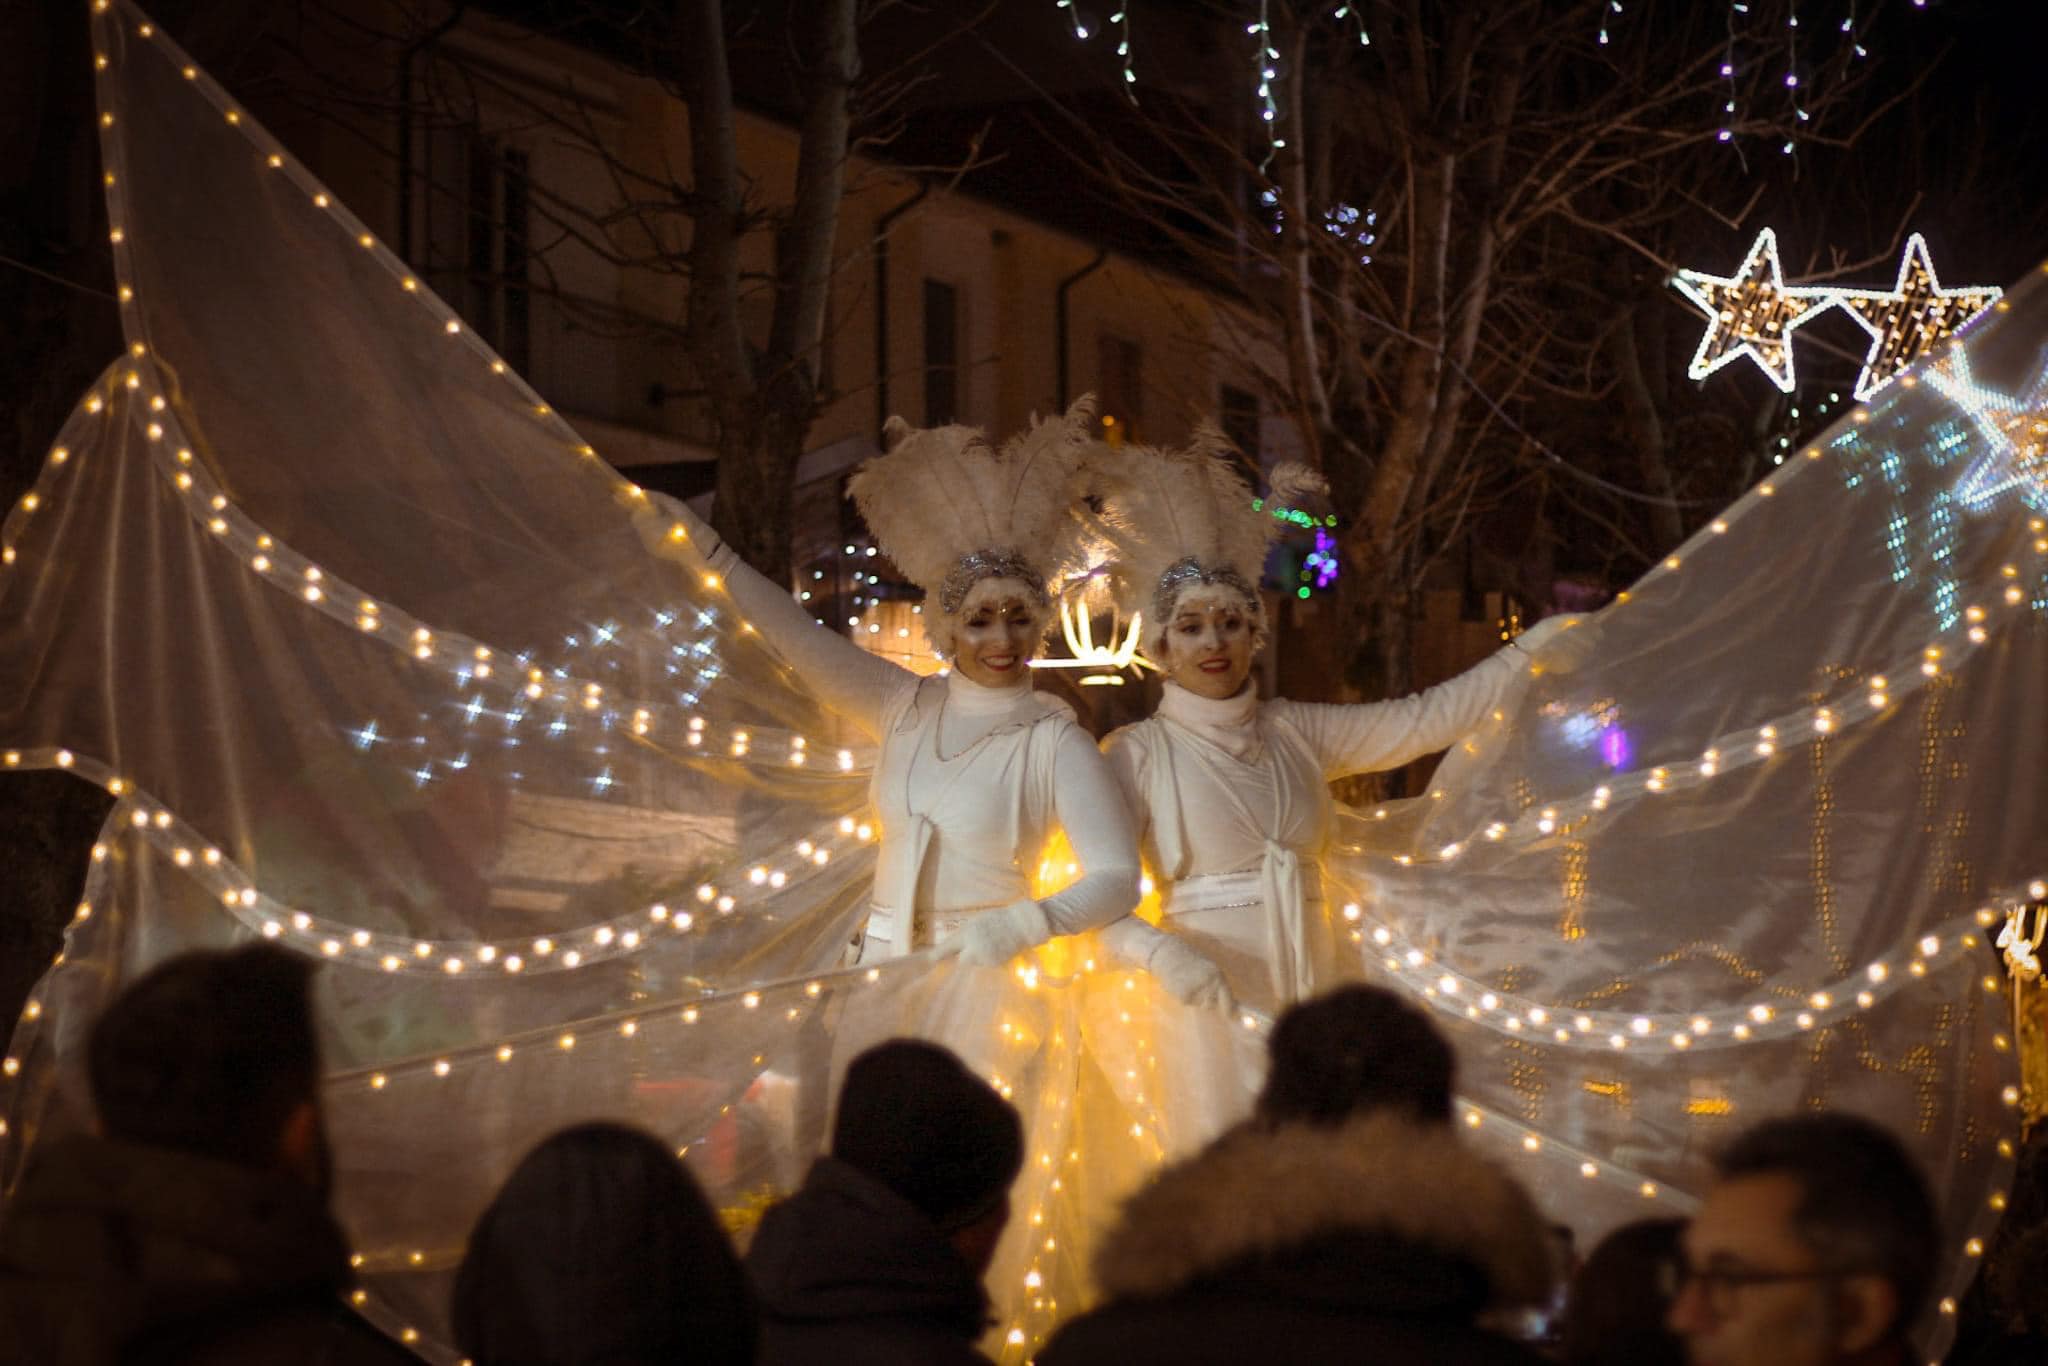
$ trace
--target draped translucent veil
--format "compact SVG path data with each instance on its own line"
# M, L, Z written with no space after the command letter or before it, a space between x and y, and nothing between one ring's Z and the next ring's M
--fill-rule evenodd
M1003 1352L1017 1360L1082 1298L1089 1232L1145 1165L1189 1145L1256 1080L1258 1022L1196 1015L1069 944L1004 974L906 959L881 970L835 968L864 906L875 834L863 804L870 759L752 636L661 506L612 470L320 184L131 6L94 0L104 161L127 350L81 400L34 490L6 519L0 582L0 740L7 768L63 768L116 794L67 943L16 1027L0 1081L0 1183L11 1189L33 1147L85 1122L81 1043L98 1008L133 975L179 949L266 937L329 963L320 989L340 1212L360 1251L366 1313L446 1361L445 1288L471 1220L526 1147L567 1121L626 1117L672 1140L735 1223L796 1181L823 1138L831 1077L862 1042L911 1029L950 1043L1019 1103L1032 1137L1013 1233L992 1273ZM1712 1146L1757 1116L1824 1103L1872 1113L1906 1137L1948 1197L1951 1269L1967 1274L2009 1181L2017 1093L1992 935L2048 867L2041 741L2048 722L2047 303L2037 274L1954 351L1787 463L1605 613L1595 667L1544 678L1446 764L1424 800L1345 816L1331 904L1364 972L1435 1008L1461 1051L1461 1120L1582 1235L1645 1208L1685 1208Z

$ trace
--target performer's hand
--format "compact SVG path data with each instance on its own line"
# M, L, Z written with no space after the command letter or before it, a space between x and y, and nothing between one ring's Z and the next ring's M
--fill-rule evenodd
M958 945L958 954L963 963L979 966L1000 966L1052 937L1052 928L1044 911L1035 900L1023 900L1011 905L982 912L965 922L949 942Z
M1516 637L1513 644L1529 656L1537 667L1546 673L1569 674L1584 666L1596 652L1600 632L1592 617L1573 614L1545 617Z
M1163 988L1181 1002L1193 1006L1214 1006L1228 1013L1235 1011L1235 1001L1223 972L1212 960L1175 935L1167 934L1152 951L1147 966Z

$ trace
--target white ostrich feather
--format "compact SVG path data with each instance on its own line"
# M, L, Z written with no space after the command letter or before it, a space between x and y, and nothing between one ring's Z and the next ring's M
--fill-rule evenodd
M1197 427L1189 444L1176 450L1133 445L1116 450L1097 444L1090 463L1103 509L1089 526L1116 560L1110 581L1123 610L1151 613L1153 592L1170 566L1192 558L1206 571L1232 569L1247 582L1257 584L1267 548L1280 530L1275 519L1253 506L1253 490L1226 457L1232 443L1212 424L1205 421Z
M1289 461L1275 466L1268 478L1267 502L1290 508L1297 508L1308 499L1327 496L1329 492L1328 482L1320 472L1303 463Z
M1092 396L1084 396L1062 416L1034 420L1031 426L996 450L980 429L957 425L919 430L894 417L884 428L888 451L863 463L848 488L878 545L900 571L935 599L948 573L964 557L976 551L995 551L1020 557L1040 572L1039 589L1058 575L1075 551L1080 529L1073 514L1082 491L1085 448L1094 409Z

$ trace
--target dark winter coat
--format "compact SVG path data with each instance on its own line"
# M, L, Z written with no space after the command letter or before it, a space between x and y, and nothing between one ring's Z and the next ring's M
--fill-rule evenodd
M989 1322L989 1302L978 1273L958 1254L927 1216L887 1187L846 1164L826 1156L815 1161L801 1189L765 1214L744 1259L762 1307L761 1366L825 1363L836 1366L987 1366L974 1345Z
M1533 1366L1541 1359L1523 1346L1478 1327L1480 1314L1543 1301L1552 1275L1544 1228L1525 1192L1492 1165L1468 1152L1450 1129L1375 1115L1336 1129L1239 1127L1188 1161L1169 1168L1129 1201L1095 1257L1095 1278L1106 1303L1066 1325L1036 1358L1040 1366L1133 1366L1264 1361L1372 1366Z
M35 1158L0 1220L0 1366L272 1366L418 1366L418 1358L369 1327L342 1300L350 1279L348 1251L341 1231L316 1192L288 1173L268 1172L164 1149L81 1136L60 1141Z

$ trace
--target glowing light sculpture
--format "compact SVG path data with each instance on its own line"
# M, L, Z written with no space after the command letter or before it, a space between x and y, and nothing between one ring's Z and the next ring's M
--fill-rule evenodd
M1854 390L1855 398L1867 401L1943 341L2000 300L2002 289L1978 285L1945 290L1940 284L1921 233L1909 237L1896 282L1891 290L1834 289L1834 299L1872 335L1872 343Z
M1125 682L1119 671L1133 665L1157 670L1155 665L1136 653L1142 630L1142 613L1134 613L1120 642L1113 626L1110 642L1099 644L1094 641L1090 616L1084 607L1077 610L1071 597L1062 597L1059 604L1061 632L1071 658L1033 658L1027 662L1030 668L1078 668L1107 670L1083 676L1079 681L1082 685L1121 686Z
M1836 302L1837 291L1823 287L1785 287L1773 229L1765 228L1756 238L1735 274L1725 277L1681 269L1670 282L1706 314L1710 324L1688 368L1688 377L1701 381L1743 355L1750 357L1783 392L1791 393L1796 384L1790 342L1792 332Z

